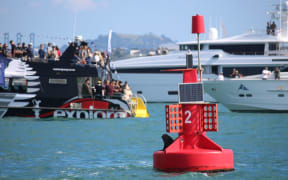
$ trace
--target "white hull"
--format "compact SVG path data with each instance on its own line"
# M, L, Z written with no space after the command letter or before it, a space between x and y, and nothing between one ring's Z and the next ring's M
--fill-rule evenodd
M232 80L218 81L217 80L211 81L204 81L205 91L214 98L225 106L232 111L288 111L288 80L258 80L236 79L230 79Z
M132 89L133 93L142 92L143 96L144 94L148 102L177 102L178 100L178 95L168 95L168 91L178 91L178 83L183 81L182 80L182 74L164 74L166 73L160 74L151 74L139 73L135 74L127 73L122 73L121 72L120 77L122 81L127 81Z

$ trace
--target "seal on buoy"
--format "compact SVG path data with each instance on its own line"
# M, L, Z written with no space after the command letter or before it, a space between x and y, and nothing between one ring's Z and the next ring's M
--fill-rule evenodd
M173 143L174 141L172 137L166 134L163 134L161 137L163 141L164 144L163 151Z

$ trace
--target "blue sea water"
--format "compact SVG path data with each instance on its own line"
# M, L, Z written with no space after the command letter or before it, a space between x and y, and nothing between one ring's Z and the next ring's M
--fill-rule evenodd
M165 132L164 103L147 104L151 117L149 118L105 119L92 120L50 119L38 120L23 118L5 118L0 120L0 179L118 179L225 179L288 179L288 114L268 113L231 113L223 106L219 105L219 133L206 133L210 138L223 147L234 150L234 171L216 174L194 173L186 173L180 174L159 172L153 169L153 152L163 148L161 136Z

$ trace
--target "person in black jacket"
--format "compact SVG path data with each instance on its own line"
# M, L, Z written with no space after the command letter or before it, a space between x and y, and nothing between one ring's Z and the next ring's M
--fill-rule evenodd
M32 45L32 43L29 43L27 50L27 59L28 61L32 61L32 60L34 57L34 51Z
M92 96L92 94L90 86L90 80L88 79L86 79L84 83L82 85L82 97L85 98L91 98Z
M102 85L102 82L100 81L98 81L95 87L96 91L96 95L101 96L103 95L103 89L104 89Z
M16 46L14 42L14 41L11 40L10 42L11 48L11 57L15 57Z

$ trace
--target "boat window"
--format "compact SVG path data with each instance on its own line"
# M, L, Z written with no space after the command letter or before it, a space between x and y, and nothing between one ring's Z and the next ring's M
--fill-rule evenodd
M168 95L178 95L178 91L168 91Z
M246 94L246 97L252 97L252 94Z
M189 44L185 44L178 46L180 47L180 51L191 49L189 50L198 50L198 45L197 44L193 45ZM201 51L203 49L203 45L201 43L200 48Z
M269 43L269 50L276 50L277 48L277 47L276 43Z
M212 66L212 73L218 75L218 66Z
M239 94L239 97L244 97L244 94Z
M282 72L288 72L288 67L281 67L280 70Z
M286 95L282 94L278 94L278 97L284 97Z
M57 84L66 85L67 83L67 79L49 79L49 84Z
M288 48L288 43L286 42L282 43L279 43L279 51L281 52L278 52L282 55L285 55L286 57Z
M214 59L217 59L221 56L219 54L217 54L211 57Z
M243 67L237 66L236 69L238 70L241 75L245 76L258 74L262 74L263 68L264 67L258 67L252 66L254 67L241 66ZM233 72L233 68L235 67L223 67L223 70L224 76L228 76L227 77ZM282 70L281 71L282 73Z
M264 43L262 44L229 44L225 45L221 44L210 44L210 49L220 49L228 53L240 55L263 55L264 53Z
M269 43L269 48L268 46L269 50L269 54L270 56L273 55L274 56L278 54L279 52L280 54L279 47L279 43Z

